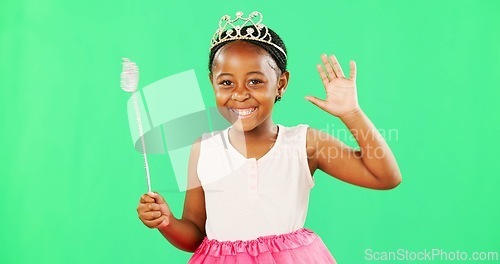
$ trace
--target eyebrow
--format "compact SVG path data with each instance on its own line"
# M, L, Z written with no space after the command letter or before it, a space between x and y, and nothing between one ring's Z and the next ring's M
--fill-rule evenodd
M262 72L258 71L250 71L252 72L248 72L247 75L254 74L258 74L265 75ZM218 75L217 78L218 78L225 75L232 76L234 75L230 73L222 73Z

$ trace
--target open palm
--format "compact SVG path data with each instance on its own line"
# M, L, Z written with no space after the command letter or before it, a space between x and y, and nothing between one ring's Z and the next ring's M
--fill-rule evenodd
M346 78L339 63L334 55L330 55L330 62L324 53L321 58L326 69L326 72L320 64L317 65L317 69L323 82L326 94L325 101L312 96L306 96L306 99L325 111L335 116L340 117L343 115L359 109L356 87L356 64L352 59L350 62L350 77Z

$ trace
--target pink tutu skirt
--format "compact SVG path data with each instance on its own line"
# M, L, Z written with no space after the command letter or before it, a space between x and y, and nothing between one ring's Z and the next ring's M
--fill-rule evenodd
M294 232L278 235L263 236L252 240L225 241L211 240L205 237L200 245L188 262L188 264L210 264L214 263L221 264L254 264L317 264L336 264L336 261L320 237L311 230L306 228L301 228Z

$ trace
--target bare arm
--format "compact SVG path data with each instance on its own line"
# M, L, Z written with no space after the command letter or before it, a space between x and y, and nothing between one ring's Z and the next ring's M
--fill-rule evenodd
M188 168L188 182L184 205L183 214L181 219L177 219L173 216L168 225L158 228L161 234L174 246L182 250L190 252L194 252L201 243L206 235L205 228L206 215L205 206L204 191L198 178L196 169L198 162L200 146L200 138L193 145L191 151Z
M312 129L308 130L307 144L310 166L312 171L318 168L332 176L353 184L374 189L390 189L396 187L401 181L401 174L394 155L376 128L359 106L357 96L356 79L357 71L356 64L352 59L350 63L351 69L349 78L345 77L342 69L337 59L333 54L329 57L323 53L322 59L325 69L318 63L317 68L325 88L326 99L322 100L309 95L305 98L325 111L340 118L346 125L357 140L360 150L356 150L347 146L337 139L325 133Z
M397 186L401 181L401 174L394 156L392 152L387 144L373 124L363 112L359 110L341 118L357 140L360 150L356 150L346 145L342 142L324 132L313 129L308 129L308 147L311 157L310 161L313 165L313 169L318 168L328 174L348 183L368 188L377 189L391 189Z

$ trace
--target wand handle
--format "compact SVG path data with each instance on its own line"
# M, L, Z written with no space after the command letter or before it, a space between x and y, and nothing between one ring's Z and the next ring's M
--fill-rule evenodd
M135 111L137 123L138 125L139 134L141 142L143 158L144 160L144 165L146 172L146 178L148 190L148 192L151 192L151 186L149 169L146 151L145 141L144 140L144 136L140 114L138 107L138 105L136 93L133 93L132 98L133 96L133 103Z

